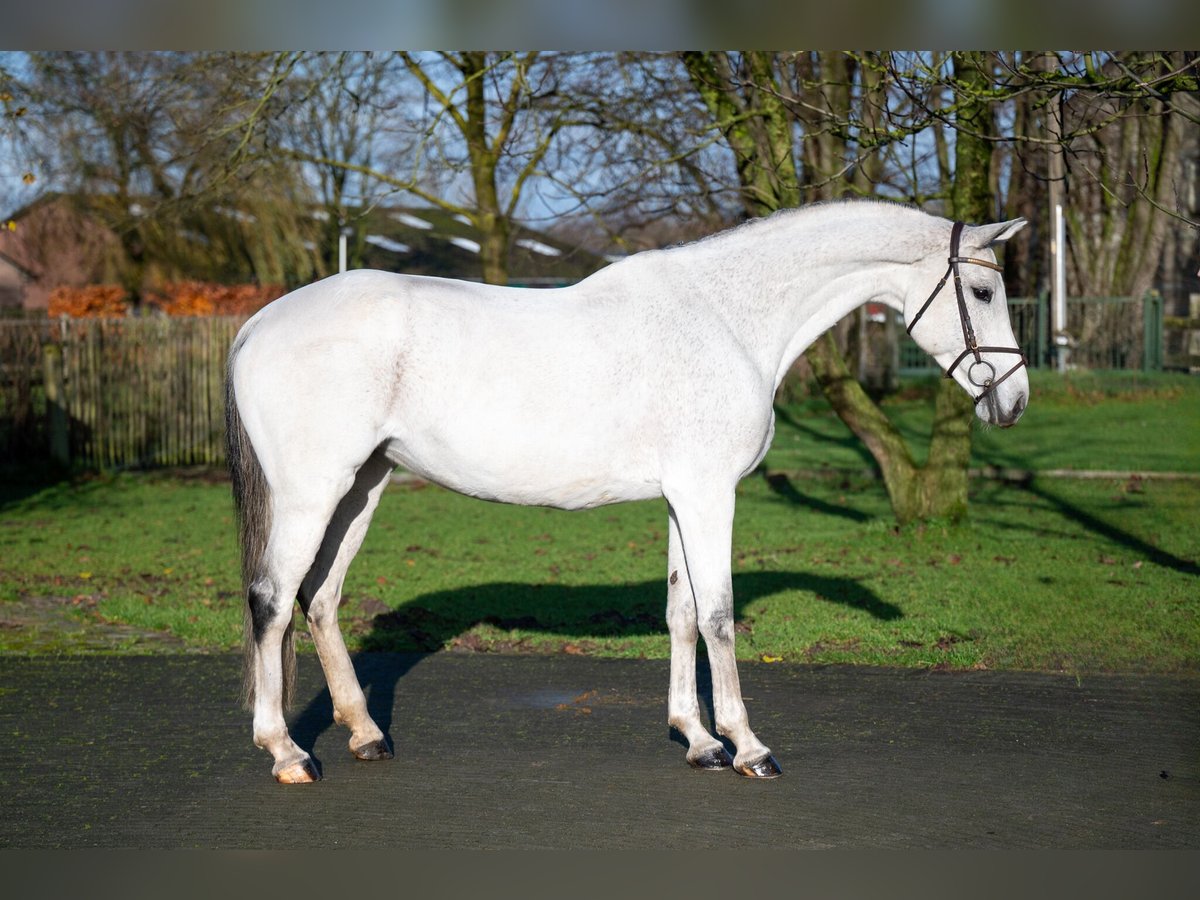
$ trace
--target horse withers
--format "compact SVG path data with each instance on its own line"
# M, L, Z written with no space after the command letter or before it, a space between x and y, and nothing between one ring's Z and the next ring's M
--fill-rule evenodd
M774 392L798 355L851 310L871 300L902 312L915 340L975 399L978 418L1003 427L1016 423L1028 401L1028 377L1009 323L1004 286L991 247L1013 236L1025 220L968 227L901 205L864 201L824 204L775 214L688 245L632 255L567 288L531 290L364 270L337 275L296 290L263 308L240 331L230 352L227 382L228 455L239 522L246 601L246 683L255 743L271 753L279 782L312 782L318 777L310 755L290 738L283 714L294 674L293 603L300 601L331 692L335 721L350 729L349 749L362 760L391 757L385 737L371 718L336 620L342 584L393 469L399 465L436 484L485 500L573 509L661 496L667 500L667 619L671 649L668 720L686 738L690 765L766 778L781 774L779 765L749 725L735 661L731 558L735 487L763 459L774 433ZM711 671L715 728L737 748L733 758L701 722L696 683L697 636L705 638Z

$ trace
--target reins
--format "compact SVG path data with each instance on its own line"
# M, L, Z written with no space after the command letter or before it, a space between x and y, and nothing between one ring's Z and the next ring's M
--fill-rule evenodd
M959 255L960 239L965 224L959 221L954 223L951 234L950 253L947 270L905 330L911 335L914 327L953 274L957 303L965 346L963 351L946 370L945 377L952 377L953 372L966 357L973 356L974 360L968 368L967 377L971 384L984 389L973 401L976 405L1023 366L1027 365L1026 357L1019 348L978 346L962 288L959 264L966 263L983 266L1001 272L1003 267L986 260ZM1003 375L996 379L995 367L981 357L984 352L1017 354L1021 359ZM987 373L982 380L976 380L975 371L986 366Z

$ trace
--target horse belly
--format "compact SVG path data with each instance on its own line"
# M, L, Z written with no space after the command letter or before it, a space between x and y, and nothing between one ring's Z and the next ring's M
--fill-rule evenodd
M533 421L506 421L485 415L437 416L414 420L409 416L386 444L386 454L395 463L431 481L467 495L498 502L577 509L660 496L661 488L652 447L641 436L609 432L603 435L600 428L578 428L551 417Z

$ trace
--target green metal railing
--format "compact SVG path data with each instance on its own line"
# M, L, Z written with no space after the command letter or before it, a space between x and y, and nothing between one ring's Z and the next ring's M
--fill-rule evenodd
M1162 296L1152 291L1141 297L1087 297L1069 299L1067 306L1068 331L1073 340L1068 359L1071 365L1087 369L1161 371L1163 367L1164 318ZM1055 348L1050 329L1050 301L1048 293L1034 297L1008 298L1009 312L1014 334L1031 368L1051 368L1056 365ZM899 372L901 376L927 375L938 371L936 364L901 328Z

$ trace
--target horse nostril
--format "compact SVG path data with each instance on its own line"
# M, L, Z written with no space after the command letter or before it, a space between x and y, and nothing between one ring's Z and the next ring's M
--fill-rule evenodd
M1026 406L1027 399L1025 395L1020 395L1014 403L1008 415L1002 423L1002 427L1010 427L1018 421L1022 414Z

